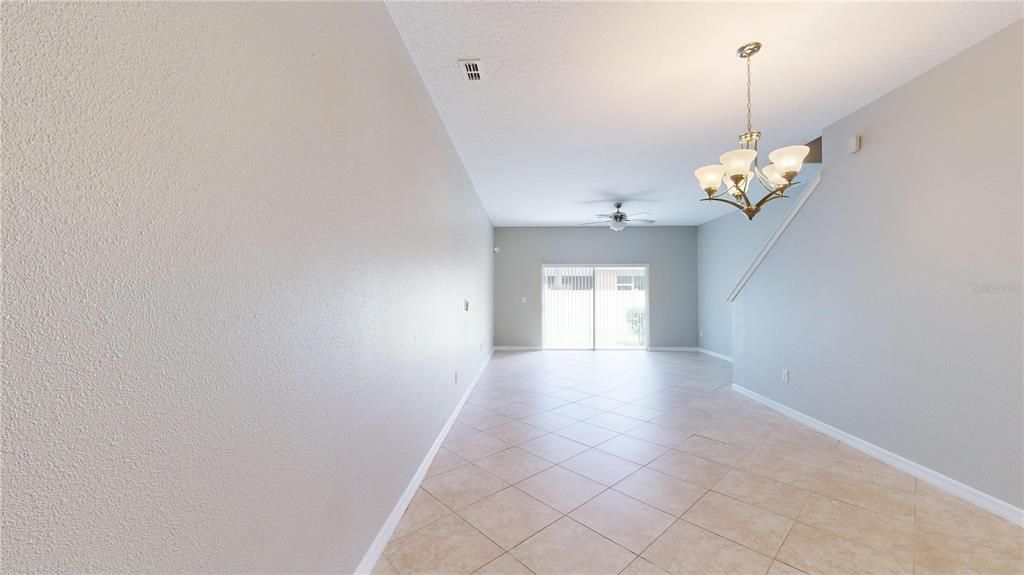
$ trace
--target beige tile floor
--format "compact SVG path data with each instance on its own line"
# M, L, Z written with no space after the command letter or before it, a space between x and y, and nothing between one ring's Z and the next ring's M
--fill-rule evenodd
M497 352L484 372L375 569L375 573L508 574L740 575L954 573L1002 574L1024 573L1024 533L1020 528L775 413L729 390L730 364L690 352Z

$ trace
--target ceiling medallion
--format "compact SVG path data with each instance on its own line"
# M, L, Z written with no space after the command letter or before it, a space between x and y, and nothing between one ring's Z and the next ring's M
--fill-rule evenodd
M768 201L785 197L784 192L793 185L799 183L794 180L810 150L808 146L800 145L783 147L768 154L771 163L760 169L757 159L758 143L761 137L761 132L753 130L751 109L751 60L760 50L762 46L758 41L742 45L737 52L738 56L746 61L747 75L747 131L739 136L740 148L719 156L721 164L701 167L694 172L707 197L700 201L716 201L726 203L740 209L751 221ZM749 198L751 180L755 180L768 192L754 204ZM727 199L726 195L732 196L733 200Z

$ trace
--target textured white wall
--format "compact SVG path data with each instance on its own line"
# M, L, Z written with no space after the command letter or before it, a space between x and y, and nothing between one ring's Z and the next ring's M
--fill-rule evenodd
M492 228L383 4L3 3L3 562L7 572L349 572L356 566L492 344Z
M1019 507L1024 503L1024 375L1022 371L1022 207L1021 176L1024 171L1022 64L1024 25L1018 22L824 130L823 181L750 279L733 306L738 323L733 344L736 383ZM848 137L862 135L863 150L853 156L845 152ZM791 384L781 383L781 369L791 370Z
M542 290L541 269L543 264L650 264L650 347L694 347L697 341L697 228L690 226L637 227L616 233L605 227L582 228L576 227L495 228L495 243L502 251L494 257L495 344L507 346L541 346L541 305ZM522 295L527 297L526 304L521 303Z

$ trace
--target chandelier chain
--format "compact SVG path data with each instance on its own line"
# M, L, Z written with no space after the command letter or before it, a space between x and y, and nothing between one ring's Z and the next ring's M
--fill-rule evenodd
M753 131L752 126L752 117L751 74L751 58L746 58L747 78L747 82L746 86L747 92L747 131L748 133Z

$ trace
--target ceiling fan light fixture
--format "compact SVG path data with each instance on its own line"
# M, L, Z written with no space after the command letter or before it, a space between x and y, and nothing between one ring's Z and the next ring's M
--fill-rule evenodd
M617 232L624 230L626 227L626 221L619 221L613 220L610 224L610 229Z
M784 192L795 184L794 180L810 150L809 146L799 145L780 148L769 154L770 164L762 169L757 165L758 143L762 137L762 133L752 128L751 63L753 56L761 50L762 46L760 42L751 42L740 47L736 54L745 61L747 74L746 94L747 106L747 130L739 136L740 148L720 155L721 166L705 166L694 171L702 190L708 195L701 201L716 201L726 203L742 211L750 220L760 211L763 205L772 200L785 197ZM768 192L755 202L750 201L751 180L755 180ZM720 177L725 189L721 190L713 178L717 168L723 169Z

